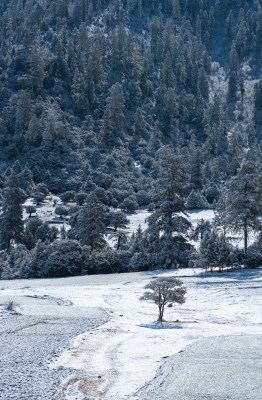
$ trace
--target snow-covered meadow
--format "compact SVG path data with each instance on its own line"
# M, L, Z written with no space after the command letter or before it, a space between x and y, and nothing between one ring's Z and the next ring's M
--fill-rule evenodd
M60 279L1 281L0 304L11 299L20 304L21 309L17 309L21 318L32 316L38 319L46 320L50 318L60 320L75 319L76 323L79 319L93 319L97 316L103 322L103 309L110 318L107 322L90 330L74 338L64 350L48 360L51 371L64 370L69 368L68 373L59 387L60 399L73 400L93 399L124 400L139 400L146 398L147 384L151 381L150 391L158 370L170 356L177 354L188 346L207 338L239 336L261 335L262 318L262 270L242 270L220 274L205 274L202 270L183 269L175 271L167 271L77 277ZM139 300L145 284L158 275L180 276L188 290L186 303L182 306L176 305L166 308L163 325L156 324L157 314L157 305ZM9 319L7 313L2 313L1 318ZM12 333L9 333L10 345L12 347ZM213 384L206 379L206 388ZM138 390L143 387L143 396ZM168 374L172 374L173 364ZM32 346L35 337L31 336ZM219 353L219 340L216 349ZM229 377L225 376L225 385Z
M173 271L156 271L136 273L86 276L55 279L0 281L0 334L5 347L1 363L7 360L12 343L16 346L15 352L10 352L10 379L4 364L0 365L0 371L3 375L5 388L0 394L9 399L19 400L28 398L18 394L30 393L32 399L39 399L35 393L40 390L42 399L89 400L140 400L144 399L165 400L174 398L172 381L174 372L179 382L180 372L176 370L177 356L184 354L181 363L190 369L194 362L194 355L205 350L205 341L209 339L210 347L219 353L223 339L229 343L223 351L232 351L232 337L243 338L248 341L261 336L262 270L241 270L216 274L206 274L202 269L181 269ZM159 275L164 276L176 276L182 279L187 289L186 304L166 308L164 316L166 322L161 325L157 321L157 305L139 300L147 283ZM60 228L62 223L69 229L68 220L56 217L54 203L62 203L58 197L50 196L37 210L38 217ZM149 212L143 208L132 214L128 214L129 224L125 231L130 236L140 225L142 230L146 229ZM192 210L187 213L194 228L202 220L211 222L214 217L214 210ZM204 382L195 398L203 399L201 392L214 393L212 381L204 378ZM32 368L23 369L23 348L28 348L30 342L33 347L27 355L27 362ZM15 301L15 314L3 310L3 305L11 301ZM108 243L113 246L114 233L109 230L106 234ZM24 221L28 222L25 207L34 203L30 198L24 206ZM181 392L175 392L179 399L193 400ZM23 379L27 384L32 380L31 389L25 389ZM243 239L235 237L235 244L241 245ZM237 399L246 400L246 396L239 393ZM203 350L194 350L197 344ZM188 381L183 372L182 381ZM229 379L226 374L225 389ZM257 384L251 378L251 386ZM163 387L163 392L159 391L159 386ZM216 362L210 358L209 363ZM230 370L226 365L225 372ZM43 342L43 336L48 340ZM39 373L42 378L38 380Z

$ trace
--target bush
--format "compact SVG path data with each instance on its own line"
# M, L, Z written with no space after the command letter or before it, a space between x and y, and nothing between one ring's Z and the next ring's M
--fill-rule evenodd
M128 267L131 257L131 253L128 251L116 251L111 249L107 249L107 250L100 253L92 253L86 260L86 264L83 272L91 274L106 274L115 273L128 272Z
M61 199L63 203L66 203L73 200L75 197L75 192L73 191L69 191L62 193L60 196Z
M20 306L15 302L12 300L10 300L8 301L4 304L4 310L7 311L11 312L15 311L15 308Z
M62 240L60 241L55 241L49 248L50 254L45 263L43 272L45 277L60 277L69 276L80 275L82 271L82 249L80 245L77 241L71 240Z
M159 264L159 262L157 258L157 255L144 253L145 252L141 252L139 253L135 253L130 261L128 268L128 271L131 272L142 271L146 271L153 270L161 268L161 264Z
M247 250L247 252L244 258L245 265L246 265L249 267L258 267L262 266L262 251L254 246L250 246Z
M44 194L44 196L47 196L49 193L49 191L47 187L44 183L39 183L36 187L36 192L39 192Z
M125 198L123 202L119 206L121 210L126 212L129 213L134 213L138 208L138 204L134 196L130 196L126 198Z
M239 267L245 263L245 255L243 250L238 248L236 248L231 252L230 259L230 264L233 266Z
M45 197L45 195L41 192L35 192L34 194L34 198L37 204L39 204L44 201Z
M64 216L68 215L68 209L66 207L62 206L57 206L55 210L55 213L60 216L61 219Z

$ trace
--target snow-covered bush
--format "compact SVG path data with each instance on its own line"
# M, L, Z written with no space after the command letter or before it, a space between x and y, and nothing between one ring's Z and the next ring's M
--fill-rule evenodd
M105 274L114 273L127 272L129 263L130 262L131 254L129 251L123 251L121 250L117 251L109 249L98 253L93 253L85 260L85 264L83 267L83 273L96 274Z
M244 258L245 264L246 265L249 267L258 267L262 266L262 249L260 249L255 246L250 246L247 250L247 251Z
M82 260L81 256L82 254L82 250L79 242L72 240L62 240L60 241L56 241L51 245L49 249L50 253L44 265L43 270L43 276L48 277L56 277L69 276L80 275L82 271Z
M213 204L215 202L213 201L218 201L219 197L220 197L220 193L218 188L217 185L212 185L214 186L210 186L205 189L204 192L205 197L209 204Z
M72 191L67 191L61 194L60 197L63 203L66 203L73 200L75 196L75 192L71 190Z
M55 212L58 216L59 214L60 219L61 218L64 216L68 215L68 209L66 207L62 206L60 206L60 205L56 207Z
M151 254L143 252L139 252L134 254L128 266L128 272L145 271L154 270L158 269L162 267L156 254Z
M5 252L1 254L0 265L0 279L17 279L23 277L23 271L28 261L29 257L29 253L24 245L20 245L11 248L10 252Z
M125 198L123 202L121 203L119 207L124 211L128 213L134 213L138 208L138 204L134 196L130 196L126 198Z

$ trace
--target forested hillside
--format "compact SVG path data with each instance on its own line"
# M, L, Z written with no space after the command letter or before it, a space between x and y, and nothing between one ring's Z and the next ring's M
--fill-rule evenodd
M261 191L262 87L262 12L260 1L246 0L2 0L0 6L0 186L2 193L1 248L10 252L11 243L20 243L28 252L35 248L36 240L32 231L26 232L21 224L15 232L10 227L8 235L6 225L14 226L13 220L21 218L19 207L28 197L34 197L37 202L50 191L59 195L66 192L65 201L74 200L77 204L71 216L71 229L66 240L100 251L105 245L101 236L106 226L113 226L112 218L108 223L108 208L132 212L140 206L149 206L153 211L146 237L136 254L162 252L161 264L169 266L192 262L192 246L185 240L191 225L181 214L187 209L214 207L218 210L217 225L243 232L247 254L249 231L258 229L258 216L261 212ZM99 239L82 239L90 234L81 225L94 218ZM224 193L229 188L239 194L237 205ZM257 194L251 200L245 215L242 206L250 192ZM17 211L16 217L8 215L11 203ZM50 238L46 233L37 246L43 246ZM130 244L123 251L130 252L128 260L135 256ZM244 195L242 189L244 180L248 181ZM142 265L153 264L143 259ZM95 208L95 216L90 216ZM233 210L238 210L234 217Z

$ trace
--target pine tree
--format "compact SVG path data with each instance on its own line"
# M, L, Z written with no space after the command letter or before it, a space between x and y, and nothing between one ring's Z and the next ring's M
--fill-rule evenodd
M26 269L25 273L26 277L34 278L38 278L44 276L44 267L48 257L48 245L40 240L39 239L35 247L31 253L31 256L28 263L28 267Z
M92 193L87 197L85 205L80 208L75 218L71 218L70 222L72 227L69 237L76 238L80 241L81 245L85 245L90 247L90 252L96 249L100 249L104 247L106 243L104 239L105 227L105 212L104 207L93 193Z
M137 230L131 239L131 249L132 253L140 253L145 252L145 239L140 223Z
M7 183L7 187L3 191L2 198L3 196L3 203L2 212L0 218L0 247L3 249L10 249L11 244L13 239L17 243L22 243L24 229L22 211L21 205L26 197L24 192L19 186L19 182L18 178L14 172L12 172Z
M206 200L202 194L199 191L193 190L192 189L188 197L186 204L187 209L191 210L196 209L202 209L207 208L208 205Z
M177 266L181 263L186 263L186 253L190 246L187 241L187 235L191 225L187 218L185 211L185 198L188 188L188 177L186 165L181 156L175 154L170 146L166 146L158 151L158 162L156 166L159 176L155 186L156 209L148 221L149 225L147 232L147 236L151 247L151 251L159 253L162 258L162 266L171 267Z
M31 98L30 94L28 91L22 90L24 91L20 91L16 114L16 124L15 128L17 134L25 134L26 131L32 115Z
M30 70L32 81L32 86L33 90L36 95L42 94L43 87L44 73L45 64L42 55L38 52L36 48L32 50L32 53L30 63Z
M235 71L232 71L230 74L228 83L227 102L230 104L235 104L237 100L238 83L238 78Z
M121 133L123 124L125 103L123 91L122 87L120 83L117 83L111 87L110 92L110 96L106 99L107 104L103 120L104 120L104 124L102 130L102 140L109 145L111 145L115 142L117 137L121 136Z
M203 180L201 164L201 157L200 150L196 150L193 155L193 159L191 165L191 180L190 178L191 184L192 184L194 189L199 190L203 189L202 188L202 184Z
M200 243L200 247L198 252L196 261L196 265L200 267L204 267L206 270L210 269L212 273L213 268L219 268L219 272L226 266L230 263L231 247L222 233L220 236L214 228L211 232L205 231L203 238Z
M246 254L248 243L248 238L249 232L253 230L257 231L261 224L259 218L262 208L262 178L261 167L258 155L255 148L247 150L236 176L232 177L229 182L226 201L226 213L225 215L227 224L232 231L238 233L243 231L244 243L244 250Z
M195 241L198 241L200 237L200 240L202 240L205 233L206 232L210 232L211 230L211 224L209 221L205 221L202 219L197 225L195 229L194 230L193 234L191 235L191 239Z

